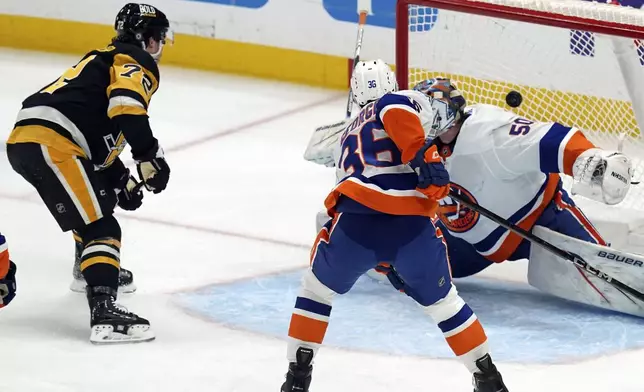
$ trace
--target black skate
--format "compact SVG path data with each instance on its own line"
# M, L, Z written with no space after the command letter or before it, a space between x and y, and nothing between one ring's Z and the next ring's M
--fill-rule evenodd
M300 347L297 351L296 356L297 363L290 363L288 372L286 376L286 380L281 388L281 392L308 392L311 381L313 353L312 349Z
M91 316L91 330L90 341L95 344L131 343L149 341L155 339L155 334L151 331L149 321L133 313L127 311L127 309L115 303L116 293L111 287L99 286L97 287L87 287L87 296L90 308Z
M76 255L73 270L73 279L69 289L74 292L85 293L86 289L86 282L80 269L81 260L80 256L82 253L82 248L76 250ZM120 268L119 276L118 289L119 293L123 294L127 294L135 292L137 288L133 280L133 273L125 268Z
M474 392L509 392L503 381L501 375L493 363L489 354L487 354L475 362L480 372L474 373L473 378Z

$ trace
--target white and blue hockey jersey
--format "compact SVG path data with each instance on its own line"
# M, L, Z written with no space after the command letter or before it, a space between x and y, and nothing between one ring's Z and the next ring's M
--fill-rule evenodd
M496 106L479 104L465 108L466 117L455 143L451 145L440 145L439 152L443 157L453 185L451 189L527 230L531 229L540 215L553 198L560 180L559 172L572 175L572 168L575 161L582 152L594 147L579 130L556 123L543 123L531 121ZM516 250L522 239L488 219L447 197L441 201L438 215L441 221L453 235L473 245L479 253L492 261L503 262Z

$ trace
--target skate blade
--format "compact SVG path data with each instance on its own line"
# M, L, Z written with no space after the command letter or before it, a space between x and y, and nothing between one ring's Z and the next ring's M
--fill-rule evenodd
M146 342L154 340L156 337L149 325L144 325L140 324L131 326L126 334L115 332L113 326L109 325L96 325L91 329L90 342L97 345L126 344Z
M84 280L73 279L72 283L70 285L70 290L77 293L85 293L86 283ZM132 283L124 286L119 286L118 290L119 294L129 294L134 293L137 289L136 283Z

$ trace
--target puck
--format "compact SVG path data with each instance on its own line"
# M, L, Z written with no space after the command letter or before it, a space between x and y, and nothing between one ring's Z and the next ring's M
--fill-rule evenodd
M506 95L506 103L511 107L515 108L520 106L522 102L523 98L521 94L517 91L513 90Z

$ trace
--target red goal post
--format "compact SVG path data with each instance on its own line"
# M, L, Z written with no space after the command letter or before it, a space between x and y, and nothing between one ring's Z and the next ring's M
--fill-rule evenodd
M635 180L641 180L644 175L644 140L641 129L644 124L644 10L610 4L569 0L398 0L396 14L396 73L400 89L406 89L425 79L440 76L450 77L463 93L468 103L485 103L500 106L537 121L555 121L582 129L591 141L602 148L616 150L621 145L634 162ZM634 186L621 207L644 210L644 190ZM511 108L506 103L505 96L512 90L520 91L524 101L519 108Z

